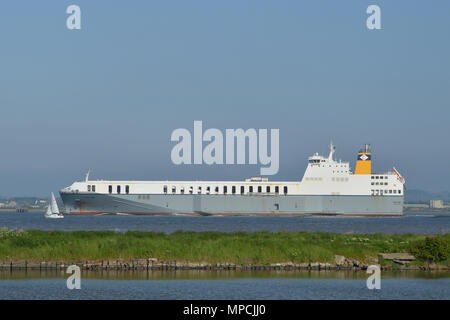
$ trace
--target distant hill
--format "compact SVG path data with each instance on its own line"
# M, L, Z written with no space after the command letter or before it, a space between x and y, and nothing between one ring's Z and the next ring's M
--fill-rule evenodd
M416 189L410 189L412 190L407 189L405 195L405 202L408 203L429 203L430 200L442 200L445 202L450 202L450 193L449 191L437 192L430 192L422 190Z

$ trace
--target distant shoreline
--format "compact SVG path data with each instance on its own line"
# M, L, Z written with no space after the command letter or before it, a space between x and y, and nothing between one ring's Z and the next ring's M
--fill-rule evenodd
M36 212L45 212L46 210L46 208L0 208L0 212L15 212L19 213ZM20 210L24 210L26 211L18 212L18 211Z

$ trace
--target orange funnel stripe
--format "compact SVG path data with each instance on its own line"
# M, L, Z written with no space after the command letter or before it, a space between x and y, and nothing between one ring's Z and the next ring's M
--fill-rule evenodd
M358 153L358 156L356 164L355 173L353 174L371 174L371 153Z

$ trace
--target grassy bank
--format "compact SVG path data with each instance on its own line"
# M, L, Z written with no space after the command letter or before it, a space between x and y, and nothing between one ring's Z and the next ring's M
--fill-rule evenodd
M342 234L311 232L256 232L248 233L242 232L232 233L210 232L178 232L170 234L151 232L133 232L119 233L108 231L81 231L71 232L49 231L18 231L0 230L0 260L33 260L56 261L126 259L137 259L156 258L160 260L170 260L215 263L226 262L238 264L265 264L281 262L301 263L306 262L335 262L335 254L362 261L369 261L370 257L377 257L378 253L403 252L410 252L425 240L425 236L408 234L404 235L369 234ZM441 240L450 249L450 234L438 236ZM443 263L448 265L448 259Z

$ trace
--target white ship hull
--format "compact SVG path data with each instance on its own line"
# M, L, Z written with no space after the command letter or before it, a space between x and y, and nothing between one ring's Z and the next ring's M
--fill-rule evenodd
M328 158L316 154L309 158L305 173L301 181L269 181L263 178L253 178L242 181L108 181L102 180L90 181L87 176L85 181L74 183L60 192L67 214L150 214L229 215L349 215L362 216L401 215L403 210L404 188L404 179L395 169L391 172L379 174L371 173L370 161L371 155L367 148L359 153L355 174L351 170L348 162L337 161L333 160L334 147L332 146Z
M157 195L153 194L145 195L106 195L81 193L75 194L60 193L68 213L85 215L108 214L165 215L179 214L192 215L271 215L275 216L310 215L336 215L359 216L387 216L402 215L403 196L385 196L381 197L367 196L332 196L310 195L306 196L262 195L246 196L234 195Z

